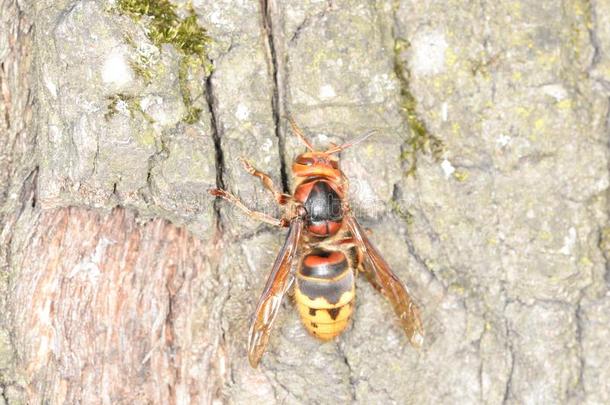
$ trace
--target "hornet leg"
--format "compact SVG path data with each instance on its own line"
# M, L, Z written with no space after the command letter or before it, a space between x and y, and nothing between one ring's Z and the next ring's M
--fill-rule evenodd
M291 196L283 193L278 190L274 184L272 179L266 174L254 168L252 164L246 159L242 157L240 160L243 165L245 170L250 174L260 179L264 187L272 193L278 204L282 205L286 205L291 198Z
M278 219L270 216L264 213L252 210L245 206L242 201L232 194L225 190L214 188L207 191L211 194L211 195L222 198L228 201L244 212L248 216L252 218L271 225L280 227L284 227L288 226L289 221L283 219Z

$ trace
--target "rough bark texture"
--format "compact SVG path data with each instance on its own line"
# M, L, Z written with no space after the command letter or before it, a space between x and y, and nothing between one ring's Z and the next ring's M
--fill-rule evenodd
M174 1L179 19L194 15L210 37L205 64L189 62L181 43L158 44L151 35L151 19L126 12L120 0L0 1L0 403L486 403L610 403L610 268L609 183L610 1L300 1ZM351 328L336 341L323 344L307 335L287 298L260 368L252 371L245 358L248 321L285 233L254 222L207 195L206 189L220 184L243 198L250 206L276 214L271 198L235 161L243 154L289 191L291 161L303 148L288 130L285 115L291 114L321 147L376 129L374 138L342 154L343 169L353 181L350 198L377 245L422 306L428 339L420 352L410 348L387 302L362 279L357 282L357 304ZM426 153L441 141L445 145L441 154Z

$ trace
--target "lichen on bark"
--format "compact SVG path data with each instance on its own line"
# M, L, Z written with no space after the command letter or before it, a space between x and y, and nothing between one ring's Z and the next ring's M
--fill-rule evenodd
M431 133L417 111L417 103L416 99L411 92L409 85L410 71L403 61L403 53L407 51L410 45L409 42L401 38L396 38L394 48L395 55L394 64L394 70L400 84L400 89L401 107L411 132L405 143L406 147L402 152L401 156L407 163L406 176L415 176L417 169L417 163L419 155L423 153L431 154L437 162L439 161L444 151L444 145L441 139Z

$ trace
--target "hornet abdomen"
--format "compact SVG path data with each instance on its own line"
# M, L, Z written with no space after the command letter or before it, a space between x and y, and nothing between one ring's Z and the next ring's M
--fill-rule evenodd
M304 257L297 273L295 293L296 304L302 320L307 330L316 337L322 340L329 340L340 334L346 328L353 309L353 301L355 297L355 288L354 273L346 256L341 251L328 251L320 249L315 249Z

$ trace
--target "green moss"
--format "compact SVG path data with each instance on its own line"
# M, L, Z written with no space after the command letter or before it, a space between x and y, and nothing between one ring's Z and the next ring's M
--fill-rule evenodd
M390 199L390 206L393 212L400 218L408 225L412 225L414 220L414 216L406 209L402 207L399 203L399 202L394 199Z
M194 61L189 56L182 58L179 68L178 76L179 82L180 92L182 96L183 102L187 109L187 112L183 120L187 123L192 124L198 121L201 115L202 109L195 107L191 96L191 92L188 86L188 80L189 70Z
M497 64L501 57L501 53L499 52L494 55L486 60L471 60L471 66L470 71L473 76L477 76L479 74L485 77L490 77L490 68L496 64Z
M118 113L123 110L127 111L132 118L137 112L150 123L154 123L154 120L151 116L144 112L140 104L140 100L132 95L128 95L121 93L108 97L109 101L105 118L108 120Z
M107 107L107 111L105 115L106 120L108 120L118 113L122 107L122 103L126 103L123 105L127 106L129 102L134 98L131 96L120 93L107 98L109 99L109 103Z
M131 65L132 70L134 71L137 76L142 77L147 84L150 84L154 75L153 76L153 71L144 64L139 63L135 62L132 62Z
M179 82L180 90L187 112L183 120L188 123L194 123L200 119L201 109L194 107L193 100L188 84L188 76L190 68L202 67L205 74L209 74L211 70L211 64L207 57L206 50L211 41L205 29L198 24L196 15L190 7L189 14L186 18L180 18L176 11L176 6L167 0L119 0L116 5L120 11L145 24L149 39L158 47L164 44L172 44L182 55L179 73ZM136 63L135 72L147 81L152 80L152 73L146 64Z
M158 46L154 45L148 46L148 44L140 44L140 46L136 43L130 35L125 35L124 40L128 44L133 48L134 53L130 62L130 66L137 76L143 78L146 84L150 84L155 76L159 73L158 65L159 59L159 54L160 50Z
M401 39L397 39L395 43L395 58L394 69L400 83L401 106L408 124L412 133L406 143L406 147L401 154L401 158L407 161L408 165L406 173L407 176L414 176L416 172L418 157L421 153L427 153L432 155L436 160L440 159L444 149L444 145L442 141L428 130L425 124L417 114L417 102L410 90L409 79L410 81L410 72L400 59L400 54L406 50L411 45L408 41Z
M117 4L119 9L123 12L137 19L144 17L147 18L148 35L152 42L159 46L163 44L173 44L183 55L197 56L203 59L206 59L206 48L210 40L206 32L202 27L198 25L196 16L192 12L188 17L181 19L176 12L176 6L167 0L119 0Z

